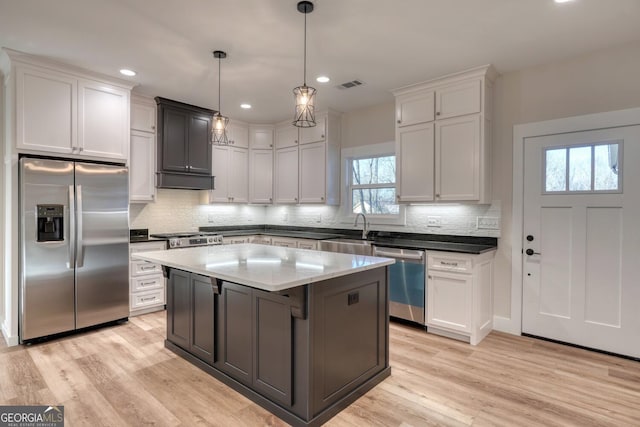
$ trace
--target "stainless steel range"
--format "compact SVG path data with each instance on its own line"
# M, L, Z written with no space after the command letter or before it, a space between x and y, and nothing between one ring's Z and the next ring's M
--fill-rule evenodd
M223 242L223 236L212 232L182 232L178 233L169 233L151 234L150 237L165 239L167 238L169 249L174 249L186 247L217 245L221 245Z

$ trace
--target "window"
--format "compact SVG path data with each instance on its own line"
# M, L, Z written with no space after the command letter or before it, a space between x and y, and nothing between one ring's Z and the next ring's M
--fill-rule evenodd
M547 148L544 152L544 193L548 194L563 193L608 192L616 193L621 191L620 175L621 167L620 163L622 147L620 142L602 143L580 146Z
M396 198L395 177L395 154L371 157L349 159L349 189L351 212L355 214L362 213L369 215L399 215L399 205L395 203Z

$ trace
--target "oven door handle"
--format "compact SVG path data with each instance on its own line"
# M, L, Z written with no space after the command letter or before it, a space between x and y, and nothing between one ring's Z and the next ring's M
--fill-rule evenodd
M387 252L382 250L374 249L374 256L380 256L398 259L420 260L424 260L424 252L417 254L404 254L392 252Z

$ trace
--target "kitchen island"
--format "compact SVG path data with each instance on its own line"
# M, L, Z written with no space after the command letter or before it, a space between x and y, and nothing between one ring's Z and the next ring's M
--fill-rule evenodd
M251 244L225 245L139 253L134 257L162 265L168 279L167 300L167 332L166 347L292 425L321 425L390 375L389 356L387 266L395 262L390 259Z

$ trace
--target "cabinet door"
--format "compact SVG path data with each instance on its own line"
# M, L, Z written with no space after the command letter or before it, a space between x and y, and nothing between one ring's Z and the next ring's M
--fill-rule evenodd
M301 249L316 250L318 250L318 242L314 240L310 240L300 239L297 242L297 247Z
M454 84L436 90L436 119L442 119L464 115L478 113L481 111L481 80L473 80L473 81Z
M298 146L276 150L275 171L275 199L276 203L298 203Z
M272 246L276 246L294 248L298 247L297 246L297 239L281 237L272 237L271 242Z
M130 153L129 184L129 198L131 202L146 202L153 201L155 197L155 163L154 159L155 141L155 137L153 133L136 131L132 131L131 136Z
M111 159L126 160L129 155L129 137L130 133L129 120L129 91L108 85L104 83L87 80L80 80L78 87L78 144L81 154Z
M228 244L237 244L248 243L249 241L249 237L245 236L240 236L236 237L223 237L223 244L227 245Z
M221 294L219 298L220 322L217 359L216 366L221 370L227 373L235 379L248 385L252 383L253 373L252 300L251 288L227 282L223 282Z
M252 150L249 151L251 156L250 163L251 166L249 171L250 187L250 203L266 203L268 204L273 202L273 150Z
M189 115L186 111L165 107L161 107L161 113L163 118L162 123L161 160L162 170L166 171L187 172L188 159L187 154L187 149L189 126Z
M301 145L299 148L300 174L299 181L300 188L299 190L300 194L299 203L324 203L325 199L326 179L326 145L323 141L314 143Z
M247 125L231 121L227 127L227 134L230 144L236 147L249 148L249 130Z
M275 142L276 149L291 147L298 145L298 128L290 124L286 125L278 126L275 131L276 139L276 144Z
M248 149L232 147L229 152L229 195L231 198L231 202L240 203L247 203L249 199L248 196Z
M396 122L398 127L411 126L417 124L430 122L434 120L434 91L429 91L416 94L398 96L396 103Z
M396 147L397 185L397 198L399 202L421 202L434 200L434 130L433 123L397 128Z
M52 72L42 72L19 66L16 69L16 145L18 149L38 150L48 152L70 154L77 145L77 80L63 74Z
M132 101L131 106L131 129L143 132L155 133L156 123L156 109L155 105L151 104L139 103Z
M249 133L250 143L250 147L253 148L268 149L273 147L273 126L250 126Z
M471 332L472 306L472 275L451 273L436 271L430 271L427 282L428 291L427 294L427 326L440 327L455 331L467 333Z
M191 330L191 294L190 273L180 270L172 269L168 283L167 302L167 339L171 342L187 350L189 349Z
M230 148L225 146L220 146L214 145L212 148L212 175L215 176L215 189L209 191L209 203L224 203L229 202L229 179L229 152Z
M316 127L304 128L300 128L300 134L299 136L301 144L306 144L318 142L325 141L326 131L326 117L318 117L316 123Z
M447 201L480 200L480 115L473 115L437 121L435 125L436 185L436 200Z
M211 116L192 114L189 119L188 160L188 172L205 175L211 175L211 156L212 144L210 143L211 133Z
M257 290L253 290L253 313L255 313L254 334L255 356L253 375L253 386L262 394L274 401L288 406L292 405L292 327L291 308L288 302L289 298L275 295L271 293Z
M215 362L214 357L214 346L215 306L213 286L209 277L191 274L191 322L190 349L193 354L212 365Z

